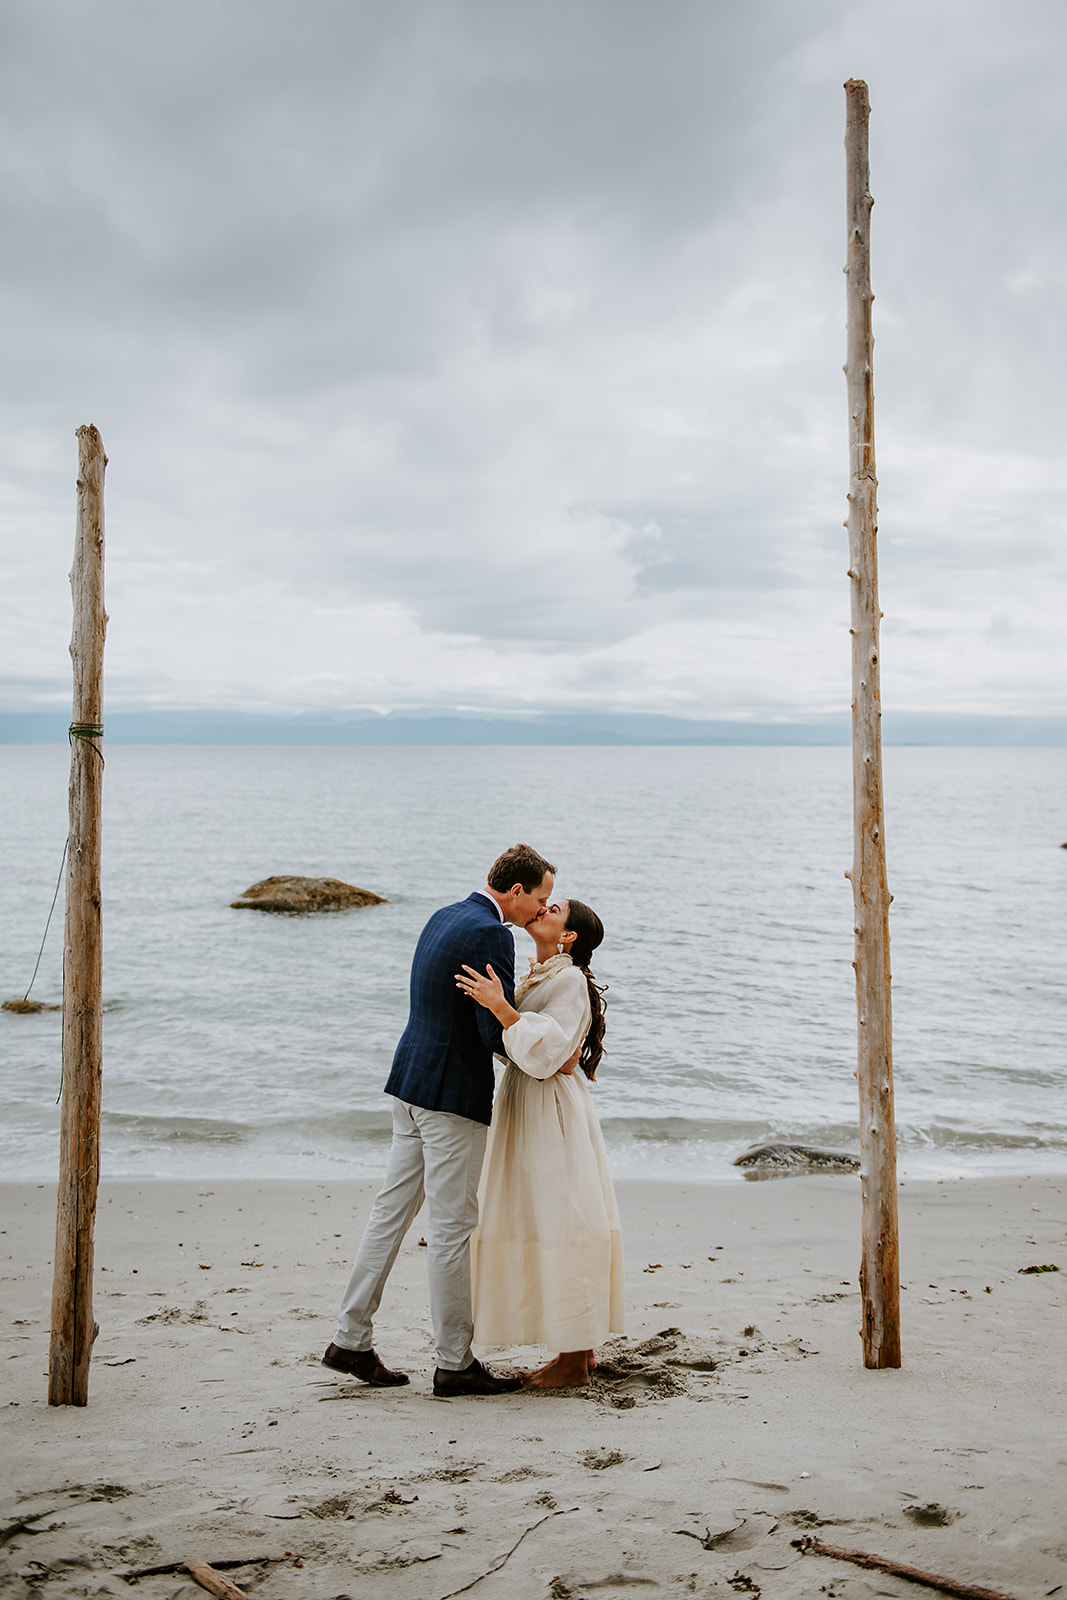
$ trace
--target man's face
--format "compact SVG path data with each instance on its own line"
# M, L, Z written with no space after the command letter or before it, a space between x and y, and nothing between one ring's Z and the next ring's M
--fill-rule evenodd
M550 899L554 886L554 877L550 874L546 874L539 885L533 891L527 891L517 884L512 887L505 899L504 913L506 922L525 928L535 921Z

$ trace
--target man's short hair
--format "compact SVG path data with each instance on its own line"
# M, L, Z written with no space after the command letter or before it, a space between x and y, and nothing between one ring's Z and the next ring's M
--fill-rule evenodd
M540 885L546 875L555 876L556 868L531 847L520 842L500 855L490 869L487 880L488 886L499 893L506 893L518 883L527 894Z

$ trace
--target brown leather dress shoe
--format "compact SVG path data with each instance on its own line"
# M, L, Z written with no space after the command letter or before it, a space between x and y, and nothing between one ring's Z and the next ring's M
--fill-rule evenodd
M379 1387L407 1385L410 1380L406 1373L388 1369L382 1363L373 1348L366 1351L353 1351L330 1343L322 1359L322 1364L336 1371L359 1378L369 1385Z
M521 1376L497 1377L486 1368L475 1358L468 1367L458 1372L435 1369L433 1383L433 1392L436 1397L445 1398L467 1395L495 1395L514 1392L522 1388L523 1380Z

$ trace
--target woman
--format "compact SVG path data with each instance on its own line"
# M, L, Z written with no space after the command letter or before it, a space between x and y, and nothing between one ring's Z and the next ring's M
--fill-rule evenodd
M542 1343L561 1352L527 1378L529 1386L545 1389L587 1384L596 1345L623 1329L623 1270L620 1224L601 1131L585 1079L592 1081L603 1052L604 1005L588 965L605 932L597 914L577 900L550 904L528 928L537 950L528 975L515 986L516 1006L510 1006L490 965L485 976L465 965L457 986L501 1020L508 1057L497 1091L479 1195L480 1224L472 1240L471 1270L476 1342L489 1345Z

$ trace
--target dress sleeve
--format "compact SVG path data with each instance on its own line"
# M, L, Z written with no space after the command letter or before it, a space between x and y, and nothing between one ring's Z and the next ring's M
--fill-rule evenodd
M529 1076L542 1080L552 1076L577 1049L588 1030L590 1018L587 986L583 976L580 983L569 981L556 983L548 1005L544 1011L522 1013L517 1021L503 1031L504 1046L511 1061Z

